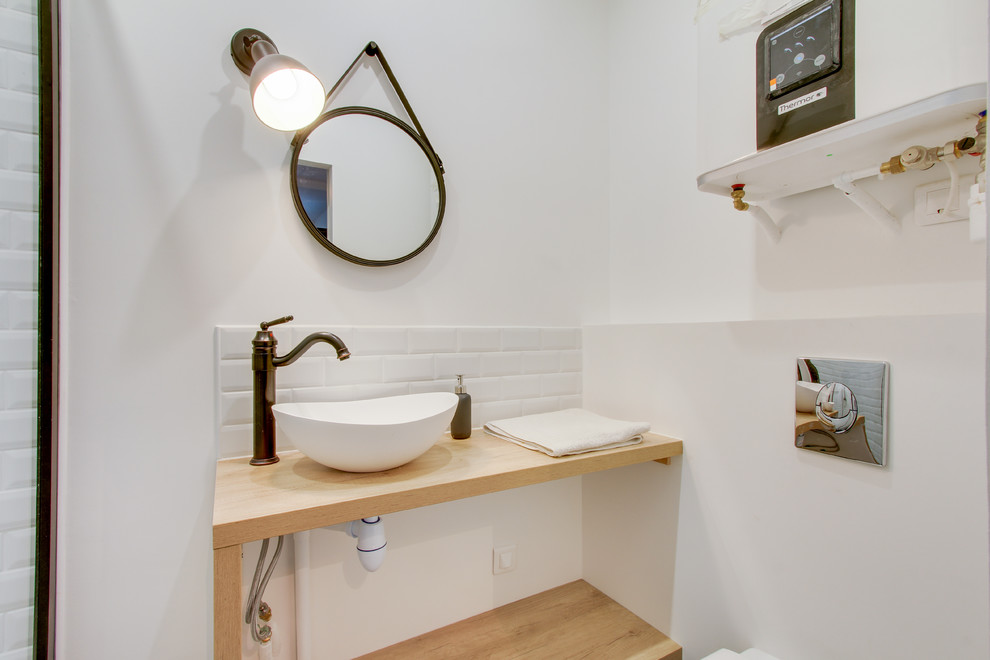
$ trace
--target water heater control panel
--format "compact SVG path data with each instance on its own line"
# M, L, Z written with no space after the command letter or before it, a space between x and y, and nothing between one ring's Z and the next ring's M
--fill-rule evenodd
M775 146L855 118L854 68L854 0L811 0L767 26L758 38L756 51L757 61L757 149Z

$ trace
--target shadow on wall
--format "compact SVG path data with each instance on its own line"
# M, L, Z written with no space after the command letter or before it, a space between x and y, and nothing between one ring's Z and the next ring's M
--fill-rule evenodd
M134 331L125 335L135 340L130 349L139 354L147 350L146 337L172 327L171 310L186 308L196 319L243 287L251 271L263 267L264 254L274 227L270 219L276 216L275 193L265 187L267 167L255 161L245 151L235 149L245 140L245 119L242 112L230 103L236 88L231 83L216 93L218 108L203 128L198 162L189 190L162 219L152 252L142 269L142 282L135 287L143 301L132 301ZM154 305L138 305L145 300L154 300ZM258 295L277 293L273 290Z
M884 300L868 300L861 289L873 287L893 287L912 288L918 285L943 285L985 281L984 266L985 243L970 243L968 222L955 222L930 226L917 226L914 216L914 187L939 179L934 173L925 177L910 172L884 181L873 179L860 182L860 187L877 197L900 221L900 229L891 231L883 227L846 199L839 190L825 188L776 201L766 206L783 228L780 244L771 244L760 231L754 228L757 280L763 290L775 293L807 293L813 295L834 290L848 297L844 301L836 294L829 306L845 310L829 316L854 314L861 308L867 314L897 313L897 309L885 305Z

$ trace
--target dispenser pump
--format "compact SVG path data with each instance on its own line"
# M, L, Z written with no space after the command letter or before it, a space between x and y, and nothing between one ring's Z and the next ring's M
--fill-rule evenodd
M457 439L465 439L471 437L471 396L466 391L463 381L463 375L457 375L457 384L455 388L455 392L458 398L458 402L450 426L450 430L452 438Z

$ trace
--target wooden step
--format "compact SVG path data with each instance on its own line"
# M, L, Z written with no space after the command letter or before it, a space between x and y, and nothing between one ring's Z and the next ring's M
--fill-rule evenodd
M682 647L582 579L506 605L363 656L361 660L470 659L506 660L522 658L548 660L583 658L598 660L682 660Z

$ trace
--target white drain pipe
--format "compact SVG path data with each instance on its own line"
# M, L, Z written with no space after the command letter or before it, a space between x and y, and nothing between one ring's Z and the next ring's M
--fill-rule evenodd
M297 660L311 660L311 649L310 592L309 588L310 578L310 531L294 533L294 581L295 603L296 653Z

